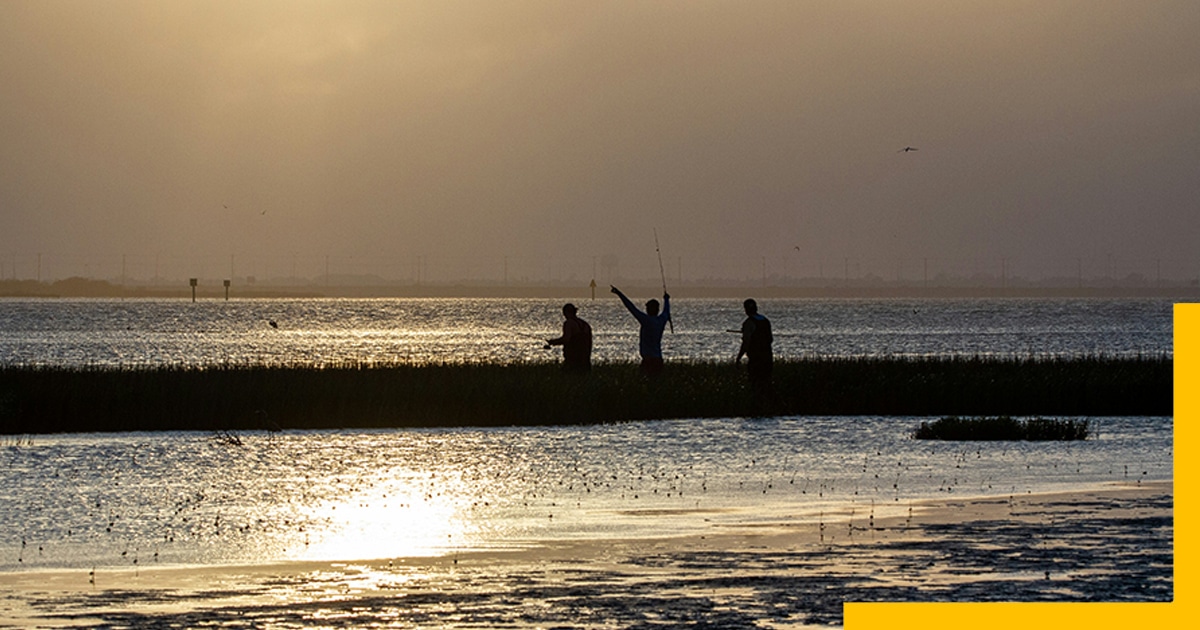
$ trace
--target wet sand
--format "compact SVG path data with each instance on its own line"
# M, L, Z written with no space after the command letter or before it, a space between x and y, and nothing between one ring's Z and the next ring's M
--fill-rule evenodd
M466 552L444 557L325 563L20 572L0 574L0 627L392 627L642 627L683 624L727 628L771 628L841 625L843 601L969 602L1054 601L1170 602L1174 592L1173 486L1170 482L1120 485L1070 493L945 499L920 503L887 518L859 510L811 523L786 523L713 529L704 535L664 539L582 540L509 551Z

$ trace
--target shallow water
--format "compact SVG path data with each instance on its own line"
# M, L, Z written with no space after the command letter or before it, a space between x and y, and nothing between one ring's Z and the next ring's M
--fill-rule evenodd
M0 569L230 563L436 555L459 550L518 546L541 540L670 535L765 522L880 517L926 497L1049 491L1107 482L1172 479L1172 418L1092 418L1095 437L1084 442L963 444L913 441L909 436L919 417L662 420L607 426L329 432L242 433L238 446L205 433L53 435L0 440ZM560 301L527 299L234 300L191 303L183 300L2 300L0 304L0 365L121 366L245 363L327 364L345 361L557 360L537 339L558 335ZM762 309L774 322L777 356L951 355L1042 356L1172 354L1172 304L1165 300L1054 299L806 300L762 300ZM675 330L663 339L670 359L733 359L742 312L738 300L681 300L673 303ZM581 314L594 325L597 360L634 359L637 345L635 323L614 298L580 302Z
M955 443L916 441L908 436L922 419L853 417L654 421L587 427L244 433L239 447L204 433L56 435L9 441L0 451L0 569L271 562L285 560L347 560L447 554L456 550L512 547L552 539L642 537L703 532L712 528L768 522L878 517L901 513L919 498L1039 492L1121 481L1172 479L1172 420L1168 418L1092 418L1093 437L1084 442L1030 443Z
M561 300L531 299L259 299L221 301L81 299L60 300L0 299L0 365L190 365L232 362L324 364L345 361L557 361L557 351L544 350L541 340L561 334ZM762 299L760 309L774 322L776 356L911 356L950 355L1047 356L1168 354L1172 352L1172 302L1158 299ZM664 335L664 352L669 359L732 359L739 339L726 331L739 328L744 317L739 300L681 299L672 302L674 331ZM636 359L637 325L616 299L607 295L595 301L579 301L580 313L594 328L596 360ZM652 296L632 296L640 304Z

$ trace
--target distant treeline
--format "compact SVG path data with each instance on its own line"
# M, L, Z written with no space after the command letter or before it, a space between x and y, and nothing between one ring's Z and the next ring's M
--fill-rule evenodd
M235 365L212 367L103 368L0 367L0 434L106 431L534 425L603 423L645 419L785 415L1035 416L1172 415L1172 359L1166 356L1141 358L823 358L777 361L771 392L751 389L742 366L713 362L669 362L661 378L648 382L633 363L602 363L585 376L567 375L553 363L396 365L347 364L332 367Z

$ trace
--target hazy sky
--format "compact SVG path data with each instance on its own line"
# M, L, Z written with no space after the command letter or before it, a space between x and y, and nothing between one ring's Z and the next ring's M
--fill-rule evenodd
M538 259L588 275L597 257L614 254L628 273L658 273L652 230L657 229L668 268L683 264L685 273L755 274L763 258L805 274L851 258L884 274L886 259L917 266L922 259L1011 259L1017 273L1036 263L1074 268L1077 260L1155 260L1200 268L1200 3L1195 0L946 0L514 2L220 2L76 2L1 0L0 25L0 259L5 277L39 253L61 273L114 268L125 254L142 276L151 260L223 270L270 275L330 257L342 270L409 274L418 255L430 265L493 278L506 255L514 269Z

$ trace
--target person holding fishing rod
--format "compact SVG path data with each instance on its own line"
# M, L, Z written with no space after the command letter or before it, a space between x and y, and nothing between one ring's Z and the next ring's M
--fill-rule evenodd
M744 301L743 306L747 317L744 321L740 331L742 339L735 361L739 363L743 356L747 356L747 369L750 382L756 390L769 391L773 364L772 342L773 338L770 321L759 313L756 301L751 298Z
M652 299L646 302L646 312L642 311L617 288L610 285L611 291L619 297L626 308L640 324L639 341L639 352L642 359L640 368L643 374L652 378L658 376L663 370L662 336L670 318L670 296L664 289L662 311L659 311L659 301Z
M592 348L592 330L589 324L577 315L577 309L572 303L567 303L561 309L564 316L563 333L560 337L546 340L547 346L563 345L563 372L585 374L590 371L590 359Z

